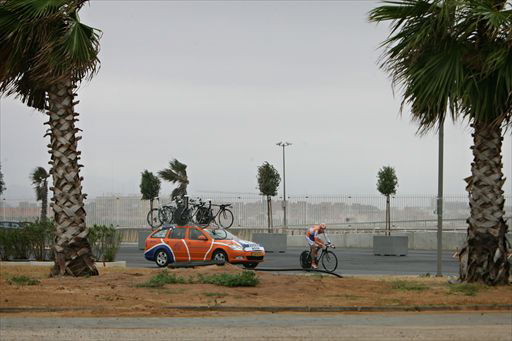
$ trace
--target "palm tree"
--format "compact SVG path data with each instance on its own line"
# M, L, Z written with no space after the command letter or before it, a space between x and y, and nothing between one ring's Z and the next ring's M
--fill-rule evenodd
M171 194L172 199L183 197L187 194L187 187L189 182L186 170L187 166L176 159L169 162L169 167L158 172L158 174L162 179L170 182L174 184L178 183L178 187L173 190Z
M512 108L512 46L511 42L512 12L504 0L394 0L374 9L369 14L370 21L377 22L390 21L392 30L390 36L382 44L386 49L381 67L390 74L395 85L399 85L403 93L402 110L405 104L410 106L412 118L419 123L419 132L424 133L435 128L449 115L453 120L462 119L467 120L473 129L473 142L472 151L474 160L471 165L471 176L468 180L470 214L468 225L466 244L460 254L460 281L480 282L492 285L509 283L510 265L507 259L508 248L505 235L508 228L504 220L504 194L502 187L505 180L502 171L502 131L511 126Z
M41 202L41 214L40 219L43 223L47 220L48 202L48 179L50 175L43 167L38 167L30 174L30 178L34 187L36 194L36 200Z
M277 195L277 190L280 184L281 178L275 167L267 162L265 162L260 166L258 168L258 173L257 178L259 190L261 195L265 195L267 199L268 232L271 233L272 221L272 201L271 197Z
M0 91L9 95L15 95L28 106L47 113L49 129L46 134L50 136L49 150L51 157L51 171L53 182L53 192L52 205L56 228L54 251L55 255L55 264L51 274L56 275L70 274L75 276L94 275L98 273L92 257L91 248L87 238L88 231L85 224L84 195L82 191L79 160L80 156L77 146L79 129L75 125L78 115L73 107L77 104L76 89L81 80L94 74L99 63L97 57L99 50L99 31L81 23L78 16L78 12L87 0L0 0L0 80Z

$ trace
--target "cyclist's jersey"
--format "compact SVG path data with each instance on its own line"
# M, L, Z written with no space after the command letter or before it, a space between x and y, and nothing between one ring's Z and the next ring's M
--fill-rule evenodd
M306 235L307 239L313 242L319 240L318 233L319 235L320 225L315 225L307 229Z

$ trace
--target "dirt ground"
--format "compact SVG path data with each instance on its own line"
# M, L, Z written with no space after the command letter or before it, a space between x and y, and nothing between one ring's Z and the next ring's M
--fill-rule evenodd
M338 278L326 275L293 275L262 272L256 272L260 282L256 287L227 287L208 284L189 283L185 284L168 284L161 288L141 288L137 286L162 271L158 269L117 268L99 268L100 275L86 278L49 278L49 268L29 266L1 266L0 271L0 307L80 308L79 313L75 310L54 312L45 312L1 313L1 316L183 316L190 314L197 316L207 316L210 312L182 312L167 308L171 306L209 306L216 305L239 306L354 306L431 305L508 304L512 304L512 286L493 287L479 286L477 293L472 296L452 291L446 277L442 278L434 278L413 276L365 277L354 277ZM168 269L169 273L194 279L200 274L233 273L245 271L234 265L214 266L189 269ZM26 275L39 280L41 284L20 286L8 283L9 278L21 275ZM410 283L420 283L428 287L424 290L407 290L394 288L398 280Z

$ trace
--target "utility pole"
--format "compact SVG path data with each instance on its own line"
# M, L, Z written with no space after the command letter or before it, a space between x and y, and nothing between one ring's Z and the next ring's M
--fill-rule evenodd
M287 206L286 187L285 164L285 147L292 145L292 143L286 142L279 142L275 144L283 148L283 224L284 228L287 228Z
M439 140L438 163L438 185L437 208L437 270L436 277L442 277L442 235L443 213L443 163L444 129L444 117L439 123Z

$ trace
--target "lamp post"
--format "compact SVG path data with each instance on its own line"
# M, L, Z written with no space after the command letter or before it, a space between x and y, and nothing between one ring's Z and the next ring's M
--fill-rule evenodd
M437 268L436 277L442 277L442 241L443 219L443 163L444 157L443 153L444 145L444 117L439 123L438 158L438 185L437 208Z
M293 143L285 142L281 142L283 141L276 143L276 145L282 147L283 149L283 224L284 228L287 228L287 206L286 187L285 166L285 147L289 146Z

